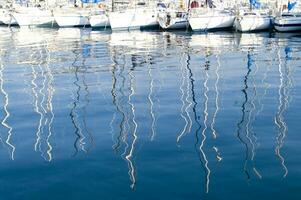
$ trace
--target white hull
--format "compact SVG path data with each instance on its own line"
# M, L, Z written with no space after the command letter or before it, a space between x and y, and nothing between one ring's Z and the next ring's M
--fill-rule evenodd
M189 21L189 23L193 31L208 31L216 29L225 29L233 27L235 16L230 13L226 13L213 11L209 11L204 13L190 16Z
M0 24L11 25L16 25L18 24L14 17L6 10L4 9L0 9Z
M89 20L91 27L95 28L100 27L108 27L110 26L109 19L106 14L100 14L96 15L92 15L90 18L90 22Z
M188 28L189 24L187 14L184 14L184 15L180 17L174 16L168 16L168 14L164 13L160 13L158 17L158 22L161 28L165 30L183 29L184 29Z
M274 21L274 27L277 31L282 32L296 31L300 31L301 29L301 16L287 16L283 17L276 17Z
M271 20L269 16L240 16L236 18L234 24L235 29L241 32L248 32L255 31L266 30L270 28L271 24Z
M90 25L89 18L89 12L87 11L82 10L70 9L71 10L66 9L65 12L57 11L54 12L54 16L55 20L59 26L60 27L69 27L84 26L88 26Z
M138 29L151 27L159 25L157 21L157 15L155 10L146 8L138 8L136 9L128 9L124 11L117 12L113 12L109 14L109 19L112 31L113 30L121 30Z
M13 14L13 16L17 22L19 26L53 26L55 22L51 11L49 10L42 10L38 8L34 7L27 7L19 10L16 10Z

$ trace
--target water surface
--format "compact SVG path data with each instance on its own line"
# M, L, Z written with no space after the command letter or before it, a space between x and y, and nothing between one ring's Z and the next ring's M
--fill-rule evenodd
M0 134L1 138L0 159L0 186L1 199L179 199L301 199L301 187L301 139L299 125L301 117L300 105L301 49L301 34L295 33L286 34L270 33L242 34L227 32L219 32L204 34L195 34L184 32L128 32L112 33L108 31L93 31L89 29L29 29L0 27Z

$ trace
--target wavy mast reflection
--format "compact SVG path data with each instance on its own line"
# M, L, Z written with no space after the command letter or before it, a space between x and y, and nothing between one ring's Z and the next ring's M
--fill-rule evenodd
M130 85L130 94L128 98L128 102L129 102L132 113L132 125L133 129L132 134L132 138L133 138L130 145L130 148L127 155L125 157L128 162L129 168L129 173L131 181L132 181L131 188L134 188L136 183L135 168L133 158L133 154L135 149L135 145L138 138L137 133L138 125L136 121L135 108L133 101L132 103L132 98L135 93L134 86L134 74L133 76L134 67L129 71Z
M180 117L184 120L185 124L183 128L179 134L178 135L176 140L179 147L179 143L182 137L184 137L187 133L191 131L192 121L188 111L192 103L189 102L189 89L188 70L185 74L185 63L186 65L185 58L185 54L181 56L180 57L180 64L181 62L180 68L181 78L180 83L181 81L180 89L181 95L180 100L182 103ZM185 89L186 88L186 92L184 91ZM186 87L185 86L186 83Z
M49 64L51 62L50 57L50 53L48 49L48 45L47 44L39 46L37 58L33 53L32 58L33 61L38 61L36 64L39 71L36 70L35 64L31 64L31 73L32 77L31 82L33 98L33 102L34 110L39 116L38 125L36 133L36 141L34 145L35 151L39 151L44 159L48 161L52 161L52 146L50 141L52 134L52 124L54 119L54 115L52 103L54 93L53 80L53 76ZM41 77L38 75L41 74Z
M207 158L206 154L203 148L204 148L205 143L207 138L206 133L208 127L207 123L209 114L208 111L208 103L209 99L208 95L209 91L208 82L209 78L208 69L209 71L210 62L211 61L207 60L207 54L204 68L205 72L205 79L203 83L204 91L203 96L204 94L204 104L203 117L204 115L203 125L204 127L202 133L202 138L201 143L199 148L203 158L204 162L204 166L207 172L206 175L206 193L210 192L209 191L210 177L211 171L208 166L209 162Z
M246 116L248 112L247 107L247 105L249 101L248 92L247 92L249 88L248 83L249 76L251 72L251 68L250 55L248 51L248 57L247 72L245 76L244 77L243 84L244 82L244 87L242 90L242 92L244 96L244 100L241 107L242 116L240 121L237 124L237 137L241 143L245 146L245 152L244 169L243 167L244 172L246 175L248 180L250 179L250 175L248 170L247 168L249 157L249 146L248 139L246 135L247 134L243 135L243 131L245 122L248 118L248 116Z
M5 140L5 143L9 150L10 157L13 161L14 159L14 157L16 148L13 144L11 140L13 135L13 128L9 125L8 120L10 116L10 113L8 109L9 101L9 97L7 92L5 91L4 86L4 77L3 73L4 69L4 65L2 62L2 58L0 61L0 90L4 97L4 104L3 108L4 108L5 115L1 122L2 125L8 130L7 132L7 136ZM2 143L3 143L2 137L1 139Z
M118 76L122 79L122 83L119 87L119 92L120 92L122 96L121 98L125 97L124 96L123 89L125 83L125 79L122 73L123 70L117 68L121 68L120 67L124 68L125 63L119 63L117 58L114 53L113 59L112 60L114 63L111 70L112 76L112 85L111 94L113 102L113 104L115 107L117 112L121 117L121 121L119 124L119 132L117 136L115 137L114 129L112 129L112 136L114 143L112 147L117 153L121 145L122 138L125 137L125 131L126 127L125 126L126 118L126 114L124 110L121 102L119 102L123 100L118 98L117 93L118 80L116 74L117 70L119 70L119 72ZM116 120L116 114L114 114L111 123L113 128L114 121ZM123 57L123 62L125 62L124 58Z
M153 141L156 135L156 127L155 129L156 123L156 118L154 110L154 100L153 102L154 94L153 96L154 90L154 80L152 72L152 68L151 61L152 57L150 55L146 55L148 69L149 83L150 87L149 88L148 99L150 106L149 113L150 111L151 123L150 140Z
M210 127L213 137L214 141L215 140L218 138L218 134L216 129L215 127L216 123L216 119L219 112L219 82L220 78L219 71L221 65L220 61L220 57L217 52L216 58L217 64L215 70L215 75L216 77L214 85L215 96L215 100L214 102L215 106L215 110L213 114ZM213 149L216 153L216 158L219 163L222 159L223 159L220 152L218 147L215 145L214 144Z
M257 135L253 132L252 125L255 120L257 115L259 111L255 112L257 108L256 107L255 101L261 102L258 99L257 88L254 77L256 76L258 71L258 67L254 58L253 52L252 54L252 49L249 49L247 55L247 72L245 76L243 81L244 85L242 92L244 96L244 100L241 107L242 116L241 120L237 124L237 137L240 141L245 147L245 157L244 161L243 170L246 175L248 182L251 178L251 175L249 171L249 167L251 166L253 171L258 178L262 178L261 174L255 165L255 159L257 144ZM251 75L253 66L255 67L253 75L252 73ZM252 87L249 86L249 80L252 84Z
M89 91L85 76L87 72L87 68L85 63L86 59L89 55L85 55L87 54L84 44L82 53L78 51L80 48L75 49L73 52L75 56L73 63L71 65L74 71L75 79L73 83L76 88L75 95L71 110L69 115L72 123L75 130L75 135L76 137L73 145L75 150L73 156L76 156L79 151L80 150L86 153L92 148L94 141L93 136L89 130L87 126L86 120L87 114L86 110L89 103ZM89 140L90 146L86 148L86 142L87 136ZM81 99L82 93L82 88L84 93L84 100ZM85 136L84 132L88 135ZM80 79L80 75L83 77ZM80 64L76 63L80 62Z
M202 127L201 123L199 121L199 117L197 114L197 110L198 102L196 101L195 86L195 80L193 74L193 72L190 66L190 62L191 58L188 52L186 52L187 57L186 64L186 68L188 72L189 76L188 76L190 83L190 87L192 100L193 104L192 109L193 114L195 123L196 123L195 138L195 145L194 145L199 157L203 167L205 174L205 192L207 193L209 192L210 176L211 171L210 170L208 166L208 161L205 153L203 149L203 146L206 138L202 135L203 136L200 146L199 144L200 140L199 135L199 133ZM187 51L189 50L188 48Z
M284 179L286 177L288 173L288 169L286 165L284 156L283 156L281 151L283 147L288 128L284 119L284 114L288 106L289 101L288 84L289 86L291 81L290 79L287 72L286 67L287 69L287 62L288 58L286 54L285 61L285 63L284 68L281 58L280 50L279 49L277 53L278 57L278 67L279 77L280 81L278 89L278 104L279 102L278 110L274 119L274 122L278 129L278 133L276 137L276 142L275 153L276 155L279 159L282 167L284 171L283 176Z

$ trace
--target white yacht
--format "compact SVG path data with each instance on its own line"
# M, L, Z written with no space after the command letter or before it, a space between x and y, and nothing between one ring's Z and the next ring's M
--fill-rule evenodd
M274 22L274 27L277 31L282 32L296 31L300 31L301 29L301 13L291 13L287 12L289 13L283 13L279 16L275 17Z
M1 8L0 9L0 24L11 25L17 25L17 21L15 19L12 15L12 11L11 8L7 7L3 7Z
M274 26L275 29L280 32L299 31L301 30L301 10L296 9L297 2L292 2L288 1L288 4L284 6L282 5L273 22Z
M79 7L75 7L74 5L71 6L66 6L60 7L56 9L53 11L54 17L55 20L59 27L69 27L86 26L90 26L89 17L91 15L91 11L88 9Z
M94 13L94 14L90 16L89 21L92 28L103 28L110 27L109 17L108 16L105 11L101 10Z
M251 10L249 11L241 11L236 17L234 24L234 26L237 31L244 32L260 31L269 29L271 26L271 19L270 15L266 12L261 12L257 10Z
M184 5L182 0L178 2L181 4L179 5L174 4L176 3L170 3L166 5L165 4L161 4L160 6L165 8L164 10L158 13L158 21L161 28L165 30L174 29L186 29L189 27L188 16L188 9L184 7L189 7Z
M157 21L157 15L156 4L148 4L145 2L138 2L134 1L134 4L130 4L124 9L119 9L115 11L110 12L109 15L109 19L112 31L113 30L120 30L141 29L153 27L158 27L159 25Z
M232 28L234 23L235 17L234 13L230 10L219 8L218 8L213 4L202 4L197 1L193 1L190 6L190 8L189 23L193 31L208 31L220 29L225 29Z
M53 26L55 23L54 18L50 9L48 9L40 7L30 7L16 6L14 12L13 11L13 16L17 22L19 26Z

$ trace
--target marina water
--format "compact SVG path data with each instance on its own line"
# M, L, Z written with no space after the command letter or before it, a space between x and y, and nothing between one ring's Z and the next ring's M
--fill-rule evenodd
M1 199L184 199L300 199L301 155L300 117L301 33L258 33L244 34L225 32L194 34L186 32L124 32L96 31L89 29L31 29L0 27L0 100L1 110L0 187Z

